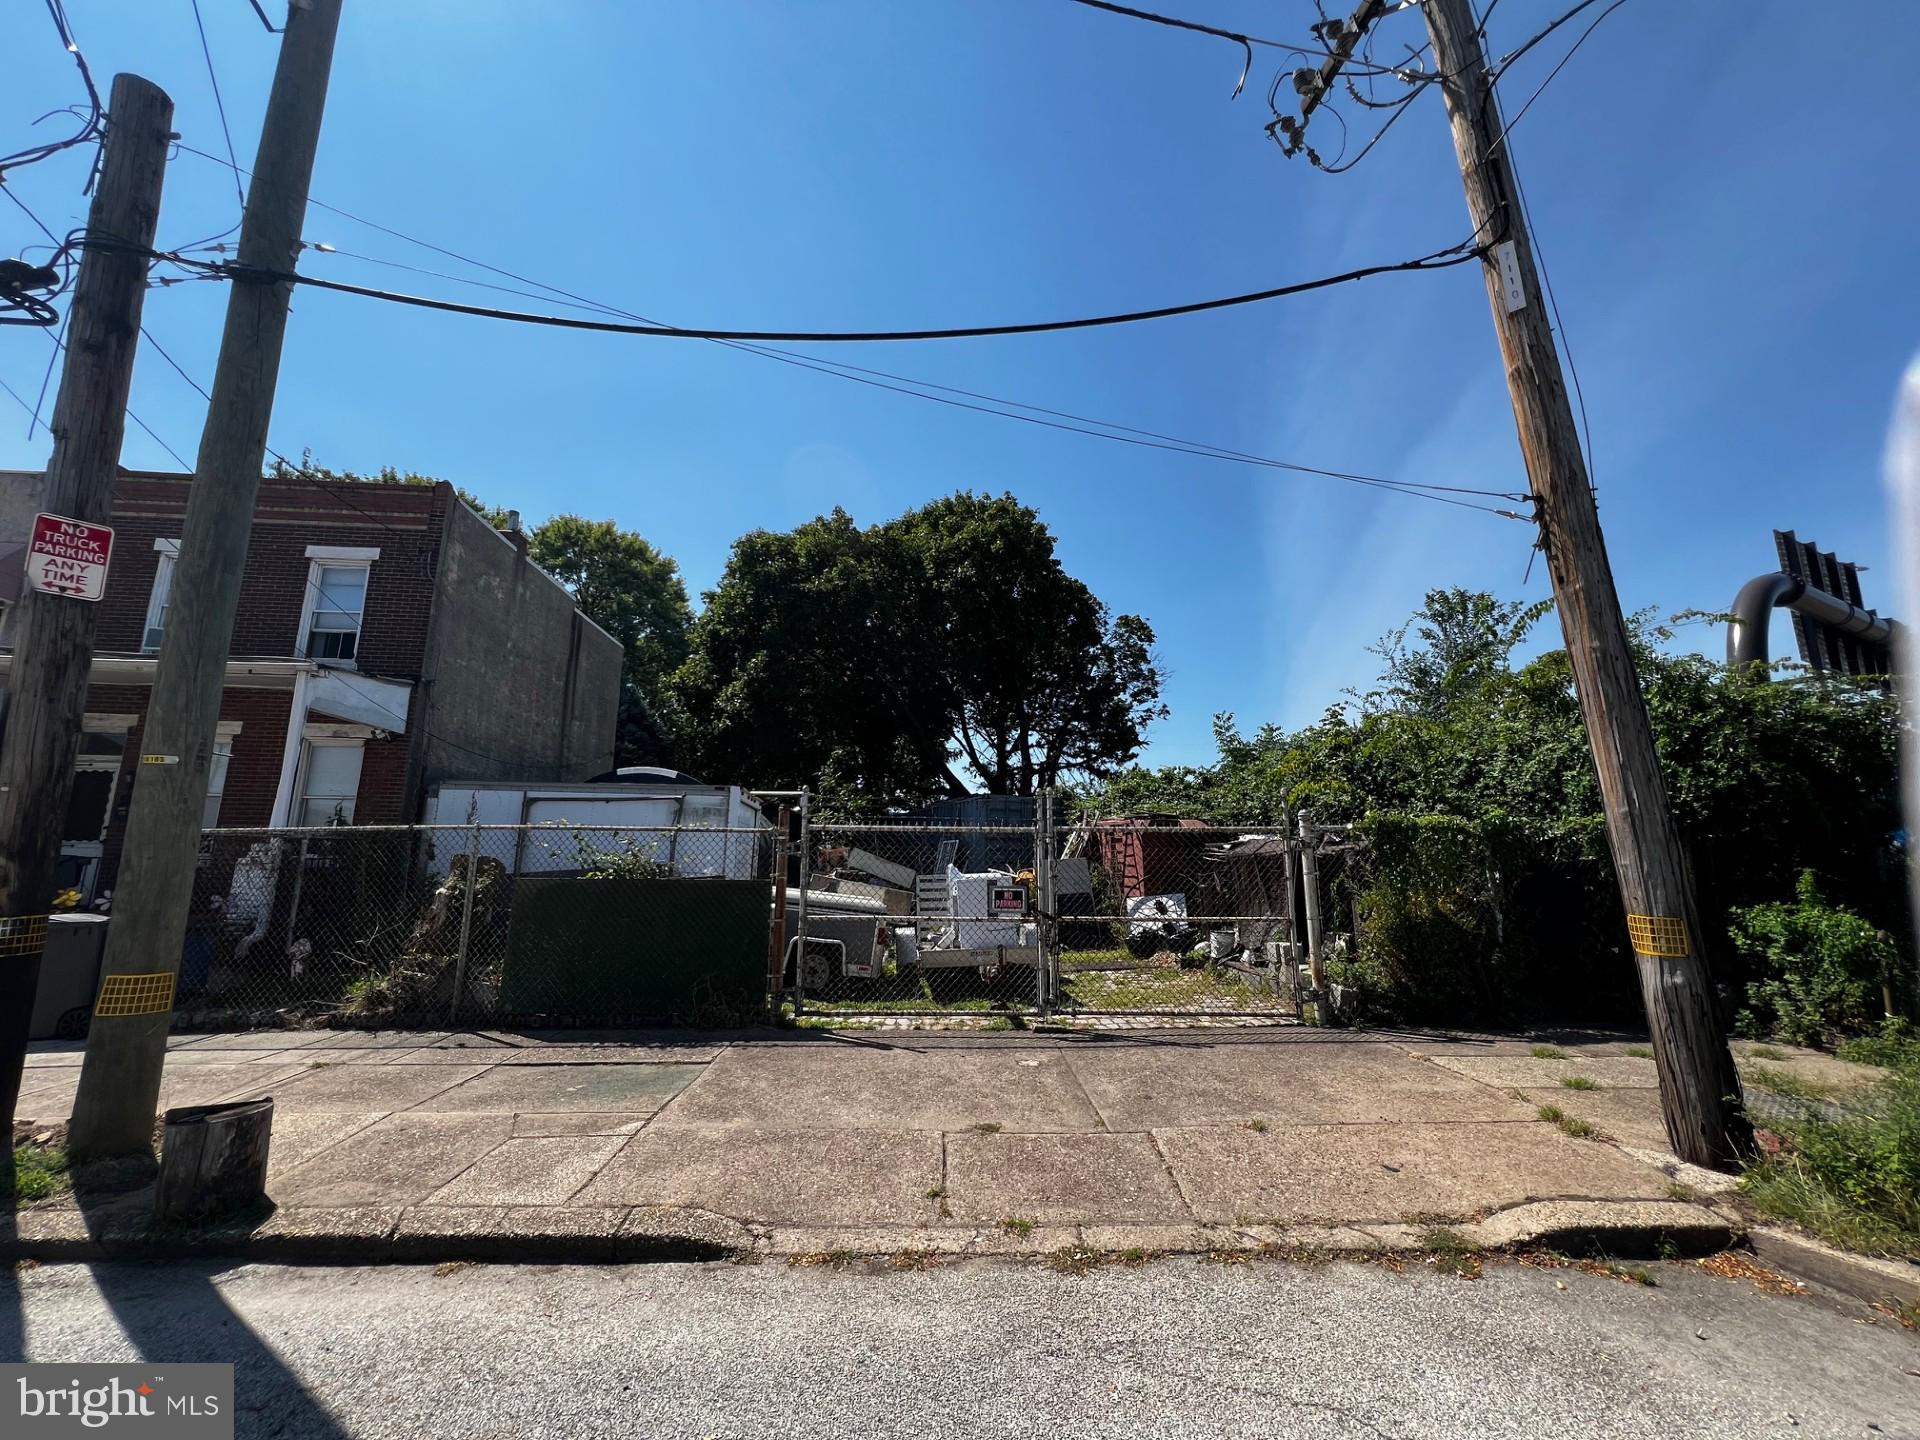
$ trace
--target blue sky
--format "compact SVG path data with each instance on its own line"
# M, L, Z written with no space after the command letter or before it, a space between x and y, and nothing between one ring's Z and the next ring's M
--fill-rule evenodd
M1023 320L1175 303L1414 256L1464 238L1469 227L1438 95L1426 96L1357 170L1334 178L1284 158L1262 132L1277 53L1261 52L1238 100L1239 47L1050 0L347 1L313 195L396 229L670 323L757 328L879 328ZM1014 491L1054 528L1066 564L1117 610L1144 613L1158 630L1173 717L1155 730L1150 761L1205 762L1213 712L1302 725L1376 670L1366 648L1436 585L1545 596L1542 566L1522 589L1531 531L1512 521L1326 480L1110 444L931 405L700 343L530 330L308 290L296 299L271 434L274 447L342 469L419 469L539 518L558 510L619 519L677 557L697 597L745 529L789 527L838 504L866 523L960 487ZM1920 336L1910 58L1920 44L1920 5L1879 6L1836 81L1810 92L1800 67L1831 45L1802 4L1632 0L1595 33L1514 130L1512 141L1591 412L1596 485L1626 605L1717 609L1772 560L1770 528L1789 527L1869 566L1868 602L1892 603L1878 460L1895 381ZM1302 463L1435 484L1525 489L1482 283L1470 266L1153 324L1064 335L861 347L838 358ZM128 68L168 88L187 144L224 149L188 0L66 0L99 83ZM250 165L277 46L243 0L200 0L237 150ZM0 97L0 149L38 139L33 117L78 98L78 81L37 6L21 5ZM145 319L160 343L204 384L213 372L224 289L193 283L150 293ZM184 153L168 174L161 244L184 244L238 219L229 173ZM149 349L135 373L134 412L191 460L204 403ZM1168 11L1282 38L1306 35L1312 0L1164 0ZM77 152L9 176L9 187L59 231L85 218ZM317 209L306 236L358 254L497 280ZM341 256L306 255L314 273L487 303L486 292ZM32 329L0 329L0 378L32 400L51 347ZM1533 33L1568 0L1504 0L1489 32L1496 55ZM49 443L0 395L0 468L42 465ZM1585 20L1536 47L1503 82L1509 114L1540 84ZM167 453L129 426L125 464L172 469ZM15 209L2 207L0 254L40 238ZM1381 54L1425 38L1417 14L1390 17Z

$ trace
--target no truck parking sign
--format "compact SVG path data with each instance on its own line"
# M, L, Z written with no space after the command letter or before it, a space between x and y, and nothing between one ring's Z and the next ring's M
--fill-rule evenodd
M113 537L113 529L47 513L36 514L25 566L25 580L33 590L89 601L98 601L103 593L110 560Z

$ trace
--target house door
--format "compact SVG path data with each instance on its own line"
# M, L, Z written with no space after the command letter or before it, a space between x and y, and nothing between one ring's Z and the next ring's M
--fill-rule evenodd
M61 855L56 874L56 889L77 889L83 908L95 898L105 834L110 822L125 745L125 733L89 732L83 735L62 833Z

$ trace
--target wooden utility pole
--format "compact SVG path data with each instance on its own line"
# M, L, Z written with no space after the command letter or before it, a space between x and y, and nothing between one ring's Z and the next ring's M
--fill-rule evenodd
M101 171L88 217L87 237L125 243L126 249L83 248L71 306L62 378L51 426L54 445L42 484L40 509L90 524L108 523L149 270L147 256L155 236L172 121L172 102L164 90L139 77L122 73L113 81ZM0 917L46 917L49 913L84 716L98 607L94 602L28 588L13 607L10 699L0 757ZM45 932L43 920L4 927L0 942L0 1176L11 1176L12 1131Z
M1475 234L1492 248L1484 262L1484 275L1555 596L1603 799L1607 829L1650 1026L1667 1135L1676 1155L1694 1164L1724 1168L1733 1162L1750 1135L1740 1112L1740 1086L1706 960L1699 949L1703 934L1659 762L1538 277L1480 37L1468 0L1422 0Z
M289 273L295 266L329 78L342 0L298 0L290 6L248 195L222 341L178 555L169 612L146 722L103 970L102 1001L96 1007L69 1132L69 1149L78 1159L149 1151L167 1034L194 881L200 829L228 653L258 491L289 306L291 283L259 280L256 272Z

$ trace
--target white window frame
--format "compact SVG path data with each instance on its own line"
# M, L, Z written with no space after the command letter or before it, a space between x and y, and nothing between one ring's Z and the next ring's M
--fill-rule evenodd
M171 585L181 543L178 539L154 538L153 547L157 554L155 575L144 622L140 648L143 653L156 653L164 636L163 614L169 606ZM161 632L158 640L154 638L156 631Z
M360 768L356 771L354 803L357 811L357 793L363 772L365 743L364 739L324 738L310 736L303 741L294 797L291 823L299 828L316 823L307 817L306 810L311 797L307 793L312 766L312 756L317 750L325 748L351 748L360 754ZM349 814L346 823L353 824L353 816ZM337 804L342 797L320 797L334 799ZM331 818L317 823L331 824Z
M313 623L320 601L320 576L323 568L361 568L367 572L367 587L370 591L370 565L380 557L380 547L309 545L304 552L310 563L303 598L302 612L295 648L296 655L333 668L357 669L358 643L365 630L365 591L355 634L355 658L343 659L310 656L309 645Z

